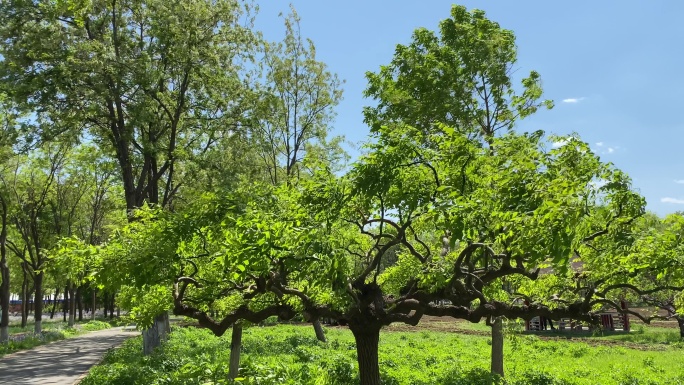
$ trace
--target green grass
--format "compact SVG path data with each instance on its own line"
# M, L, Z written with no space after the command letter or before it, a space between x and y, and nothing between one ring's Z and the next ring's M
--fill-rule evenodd
M51 319L43 320L42 325L42 329L44 332L64 330L68 328L68 322L64 322L61 318L57 319ZM34 321L30 320L26 327L22 328L19 322L10 322L9 329L9 334L12 335L28 333L33 333L34 327ZM81 321L75 321L75 328L78 329L89 324L93 321L88 319ZM92 325L96 324L100 322L112 325L112 321L108 320L98 319Z
M598 330L591 332L585 331L581 332L569 331L557 331L527 332L524 334L535 335L545 338L570 339L591 342L599 342L603 341L614 342L618 342L627 344L652 345L650 349L657 349L657 345L662 345L681 344L681 339L679 333L679 329L672 328L637 325L631 332L627 333L620 331L612 332L608 331L606 332Z
M43 332L39 335L33 334L33 324L29 324L26 328L22 328L16 325L9 328L10 332L10 341L5 344L0 344L0 357L8 354L46 344L52 342L68 338L86 332L95 331L110 328L110 323L97 320L92 321L85 321L77 323L73 328L68 327L66 323L59 321L49 322L43 321Z
M629 385L648 384L684 384L684 347L681 343L655 346L645 344L636 349L614 344L599 344L561 340L545 340L533 335L512 334L506 341L505 351L507 384L582 385L609 384ZM327 329L329 342L325 344L316 340L310 327L281 325L273 327L253 327L245 330L243 338L243 357L240 384L282 384L349 385L358 383L354 339L348 329ZM140 355L140 338L127 340L122 348L109 352L102 365L93 368L82 385L165 384L226 384L230 343L230 335L219 338L213 337L207 330L191 328L175 329L164 349L147 358ZM430 331L411 332L385 332L381 335L380 360L382 378L385 384L427 385L490 384L489 369L490 339L484 336Z
M629 344L644 344L657 345L678 344L681 340L678 327L661 327L639 324L632 325L632 332L627 333L620 331L615 332L596 330L592 332L588 331L550 330L531 332L524 332L524 327L522 321L509 321L505 328L509 332L537 335L541 338L566 339L580 340L589 342L594 341L614 341ZM433 321L423 327L438 331L452 331L488 335L492 330L483 322L475 323L459 320L450 320ZM411 328L401 324L393 324L386 330L411 330ZM420 323L419 329L425 324Z
M655 327L638 325L634 327L630 333L620 333L606 334L604 338L610 340L643 344L675 344L680 343L681 339L679 333L679 329L675 328Z

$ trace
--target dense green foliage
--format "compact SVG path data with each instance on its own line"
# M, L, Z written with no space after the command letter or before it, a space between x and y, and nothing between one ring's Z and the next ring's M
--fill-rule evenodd
M570 385L618 384L622 385L653 384L684 384L684 369L678 364L684 347L680 344L669 346L644 344L638 350L614 344L595 344L596 338L585 342L541 339L533 335L513 334L505 350L509 358L507 366L507 384ZM326 384L347 385L358 384L354 339L348 331L335 328L326 330L330 340L327 344L320 343L301 326L274 326L246 328L243 339L244 361L237 384ZM488 363L489 338L481 336L429 331L416 332L383 332L380 345L381 376L385 384L424 385L489 384ZM175 330L165 348L150 357L141 357L136 340L127 341L122 348L110 352L101 366L94 368L82 384L90 385L159 384L195 384L226 383L227 368L225 364L231 338L212 338L208 330L188 328Z

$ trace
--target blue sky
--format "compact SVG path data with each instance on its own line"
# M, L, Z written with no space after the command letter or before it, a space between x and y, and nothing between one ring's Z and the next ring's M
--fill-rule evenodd
M522 75L533 69L541 73L546 98L555 100L556 108L541 112L519 124L521 131L544 129L547 133L564 134L576 132L598 152L604 161L612 162L631 176L635 186L648 200L648 209L662 215L684 209L684 118L677 111L684 111L681 105L684 101L684 24L680 21L684 12L684 0L642 1L633 0L571 1L525 0L509 1L459 1L466 7L486 10L488 17L516 34L519 53L518 68ZM344 80L344 99L337 109L335 133L343 134L352 142L364 141L369 130L362 122L362 107L373 103L361 96L366 84L364 74L390 62L397 43L408 43L414 28L423 27L435 30L439 21L448 17L452 1L371 0L357 1L291 0L300 16L302 34L315 42L319 59L323 61ZM289 11L288 1L269 0L261 2L256 26L270 39L279 39L284 31L277 13Z

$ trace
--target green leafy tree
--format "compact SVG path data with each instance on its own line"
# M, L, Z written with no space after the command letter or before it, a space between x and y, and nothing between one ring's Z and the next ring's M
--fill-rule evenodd
M281 43L265 43L263 66L265 89L260 100L260 111L253 133L256 153L260 160L257 164L262 165L272 186L290 185L301 179L310 177L313 170L322 165L339 169L346 155L340 146L342 137L329 139L330 125L334 117L334 108L342 98L341 83L335 74L330 73L324 63L316 59L316 50L312 41L301 36L300 19L293 7L290 14L284 18L285 36ZM319 319L311 319L318 339L325 342L325 336Z
M384 125L395 122L411 125L420 131L427 132L437 129L434 124L441 123L471 138L481 138L488 142L499 131L513 128L515 121L536 112L540 107L552 107L553 102L540 100L542 93L540 74L533 71L522 82L522 87L513 86L513 78L517 57L514 32L500 28L498 23L489 20L482 10L467 11L464 6L452 6L451 17L440 22L438 34L422 27L416 30L409 45L398 45L391 63L382 67L378 73L367 72L369 83L364 95L378 101L378 106L364 108L365 119L373 131L377 131Z
M77 222L75 232L78 237L90 245L101 245L107 240L112 229L119 227L126 221L123 212L125 204L117 172L116 162L107 156L94 145L81 145L73 154L73 160L67 167L69 173L80 176L80 183L87 185L87 191L81 205L78 209ZM88 280L85 285L79 288L80 293L91 292L91 318L94 319L97 306L97 296L98 288L94 280ZM90 266L93 270L89 273L94 273L95 266ZM79 319L81 319L81 312L79 307Z
M572 251L595 233L585 219L600 207L609 206L611 214L624 221L643 213L643 198L632 192L626 175L599 161L586 144L573 137L563 138L569 145L547 151L542 132L527 134L504 133L518 120L551 103L542 101L539 76L534 72L522 82L522 94L515 93L510 71L515 61L515 47L512 33L487 20L481 11L468 12L462 7L454 7L450 18L440 23L440 37L426 29L417 30L410 46L398 46L394 60L377 74L368 74L369 86L366 95L378 99L378 107L365 109L366 119L372 129L373 143L345 181L326 180L317 188L321 210L341 209L332 216L356 227L358 235L347 238L345 262L355 259L337 306L318 302L296 287L289 290L301 298L308 313L334 318L349 326L356 339L361 384L380 384L377 350L380 328L393 322L417 323L423 314L461 318L473 321L502 317L527 319L540 315L552 318L569 316L590 321L597 320L585 298L552 306L535 301L525 307L501 289L506 279L537 280L540 266L547 265L558 271L567 271ZM399 253L398 265L382 272L383 259ZM609 181L600 189L591 188L599 180ZM349 234L349 230L340 225L341 234ZM449 305L437 305L445 299Z
M351 176L354 190L348 210L340 216L357 226L366 241L357 241L347 248L357 257L359 269L351 277L347 294L352 299L350 307L343 312L318 310L349 325L356 338L362 383L378 383L377 344L381 327L394 322L417 323L423 314L461 318L475 322L500 317L529 319L535 316L554 318L567 317L595 321L591 306L583 299L550 305L536 300L526 307L502 289L505 280L529 281L538 279L540 266L551 266L557 271L567 271L575 248L595 231L581 224L599 204L621 200L630 208L616 215L622 218L640 214L644 201L628 189L629 184L624 175L601 163L582 141L546 152L539 134L509 134L491 140L495 152L444 126L426 138L417 128L394 125L379 129L378 141L358 165ZM400 247L398 264L381 272L380 266L393 247ZM599 190L588 188L595 179L616 180ZM435 143L437 148L426 148L420 143ZM442 238L449 239L445 253Z
M229 195L206 194L177 213L148 209L138 212L140 220L131 223L115 234L104 250L102 270L107 272L110 266L121 266L114 278L123 280L130 288L122 289L141 326L152 323L157 307L173 306L174 314L192 317L219 337L233 327L233 342L239 344L240 322L258 323L270 317L289 319L304 310L301 299L292 288L329 298L333 295L321 289L331 276L344 277L340 272L344 265L332 257L340 253L328 247L336 241L330 228L321 227L321 223L303 204L303 193L312 181L300 180L288 185L249 184ZM231 377L236 378L239 347L234 345L231 354Z
M88 244L74 237L60 239L56 245L48 252L48 261L46 264L47 273L59 277L67 282L67 289L69 293L69 314L68 325L73 326L75 321L76 305L76 290L90 281L92 277L89 274L95 265L98 254L96 247Z
M9 339L9 304L11 292L10 291L10 270L8 260L8 253L7 240L9 229L11 224L9 219L11 202L11 196L9 187L4 183L5 179L1 178L0 183L0 299L0 307L2 310L0 321L0 343L6 343ZM13 148L16 138L16 117L13 111L6 105L4 96L0 93L0 166L0 175L6 175L7 171L7 165L14 154Z
M36 115L34 137L40 133L40 139L49 139L59 134L80 137L85 130L99 146L116 155L127 210L131 212L145 202L170 208L183 183L183 162L204 152L220 137L239 125L244 111L243 96L249 94L249 80L244 78L244 66L254 51L256 39L248 28L250 6L233 0L211 1L145 1L131 0L115 2L97 1L82 2L64 1L40 3L13 0L0 4L0 35L5 42L0 49L0 90L11 90L11 95L26 110ZM161 338L152 330L150 335Z
M572 269L562 274L548 274L538 281L519 287L519 291L524 297L531 293L549 304L558 301L579 300L584 299L593 310L613 309L623 314L636 317L645 323L662 318L679 318L677 300L684 287L680 272L682 264L678 233L680 224L676 214L662 220L652 213L641 215L621 216L629 207L629 202L614 195L613 200L618 204L608 204L608 199L589 212L582 224L589 232L580 245L572 251ZM668 316L643 314L626 308L627 302L644 303L668 312ZM592 187L601 192L609 183L602 181Z
M43 300L44 292L45 264L47 260L46 250L50 248L59 236L55 231L50 213L50 202L53 201L57 176L64 165L68 150L66 145L62 144L46 145L36 152L29 156L13 156L9 176L3 175L3 184L10 187L10 192L15 203L10 216L17 234L16 241L6 242L10 249L22 262L24 273L29 276L33 286L34 297L35 333L39 334L42 330ZM23 298L23 304L27 303L27 298ZM25 294L28 290L22 290Z
M594 243L592 248L583 250L581 257L583 265L583 277L599 294L595 304L614 308L619 301L628 300L645 303L655 309L667 311L667 316L659 315L657 311L650 316L626 309L620 311L626 314L637 317L645 322L662 318L678 320L681 335L684 339L684 316L679 302L684 291L684 277L682 271L684 264L681 239L684 222L681 215L673 214L661 219L650 213L631 223L622 225L630 230L623 233L628 236L616 237L616 233L607 235L612 238L610 243ZM606 260L613 260L612 264L607 264Z
M0 34L7 43L2 46L0 69L3 89L12 89L11 95L29 111L37 115L36 123L48 138L62 132L69 132L78 137L86 129L96 143L116 155L128 210L140 207L144 201L168 206L182 182L178 163L209 146L219 136L238 123L241 114L240 97L246 92L241 76L243 62L253 50L255 40L250 31L243 26L244 7L236 1L131 1L114 2L97 1L85 2L58 1L38 4L22 1L3 2Z
M258 322L276 314L288 319L294 315L293 305L282 299L273 286L249 289L273 280L270 275L278 273L274 251L264 246L273 234L288 231L300 233L310 227L294 230L284 212L290 213L288 194L296 195L301 181L311 178L316 168L329 165L333 167L342 151L337 146L321 151L330 144L327 138L334 107L341 96L338 79L328 72L324 63L316 60L313 44L304 42L299 34L298 17L294 14L285 20L286 31L284 42L265 46L265 86L254 126L246 137L239 132L220 143L228 148L238 148L250 151L250 155L235 156L229 151L236 164L216 163L217 169L228 171L219 180L218 196L227 197L236 207L224 212L225 218L206 208L216 204L211 194L196 197L178 216L155 213L141 229L134 225L124 237L136 237L145 247L130 256L146 255L150 252L160 253L154 245L162 243L171 245L163 254L176 257L177 261L170 263L177 275L133 280L138 283L129 292L129 298L144 298L145 293L162 293L159 289L164 282L178 286L174 291L174 312L195 318L219 335L232 325L233 334L230 370L232 378L237 375L242 320ZM139 316L148 315L149 305L131 303ZM324 339L322 328L315 317L310 319L316 327L317 337ZM159 271L159 266L150 265L150 273ZM244 180L249 176L256 176L251 183ZM155 236L146 232L158 229ZM234 309L227 304L239 305ZM254 163L243 166L245 161ZM235 170L246 171L242 175Z
M626 261L638 274L633 285L640 288L640 299L650 305L667 312L667 318L673 318L678 322L680 337L684 340L684 253L682 238L684 234L684 218L679 212L663 218L659 224L651 225L644 236L639 239L634 251ZM646 221L646 226L650 225ZM648 264L648 268L643 267Z
M300 19L293 8L292 13L285 18L285 39L278 43L266 44L263 63L265 87L264 94L260 100L261 110L254 128L257 151L272 184L277 185L300 176L304 158L311 151L326 163L331 165L344 156L339 145L341 138L328 139L330 124L334 116L334 107L341 101L342 91L337 76L329 72L325 63L317 60L315 46L311 40L305 40L300 33ZM325 152L315 151L319 148L325 148Z

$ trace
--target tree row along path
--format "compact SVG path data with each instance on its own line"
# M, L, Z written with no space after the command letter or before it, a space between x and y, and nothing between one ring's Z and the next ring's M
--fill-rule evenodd
M21 385L25 384L54 385L75 385L89 369L100 361L108 349L119 346L125 339L138 335L134 330L119 327L90 333L41 346L28 350L15 353L0 359L0 384Z

